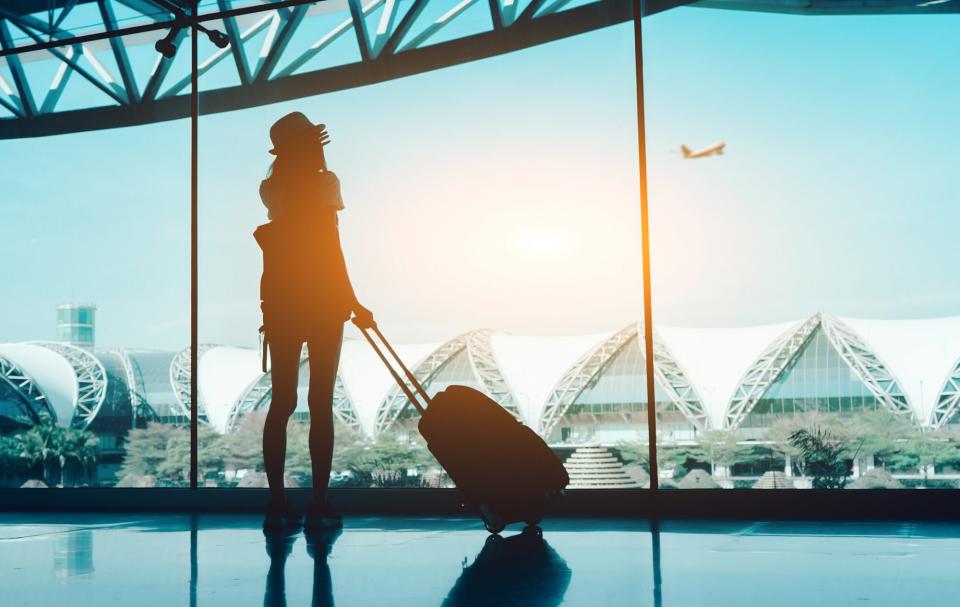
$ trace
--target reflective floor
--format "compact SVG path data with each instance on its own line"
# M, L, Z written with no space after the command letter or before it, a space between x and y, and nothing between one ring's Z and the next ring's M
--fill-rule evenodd
M544 522L542 536L513 529L493 540L473 519L348 517L343 533L264 537L257 517L224 515L170 516L1 514L0 519L0 605L242 606L247 605L445 605L578 605L761 606L860 605L955 605L955 584L960 568L960 525L933 523L662 522L657 529L642 520L555 519Z

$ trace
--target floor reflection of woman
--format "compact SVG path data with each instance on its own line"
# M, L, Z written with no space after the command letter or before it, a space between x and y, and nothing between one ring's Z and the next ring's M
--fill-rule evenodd
M328 561L334 544L342 532L341 528L328 528L305 532L307 554L313 560L313 584L310 607L334 607L334 601L331 572ZM285 576L286 561L292 552L297 536L287 530L266 533L266 549L270 562L266 580L263 607L287 607Z
M283 494L287 423L296 408L298 376L302 347L306 343L309 356L309 382L308 403L311 421L309 437L313 482L313 499L307 508L305 525L309 528L338 527L343 520L325 498L333 451L333 394L345 321L352 317L359 326L373 326L373 314L359 303L350 282L340 242L337 212L344 208L337 176L326 169L323 146L330 140L323 125L314 125L302 113L294 112L278 120L269 130L276 158L259 190L271 221L257 228L254 235L263 252L264 265L261 283L261 305L272 370L272 395L263 435L264 464L271 494L264 523L265 530L299 525L299 517Z

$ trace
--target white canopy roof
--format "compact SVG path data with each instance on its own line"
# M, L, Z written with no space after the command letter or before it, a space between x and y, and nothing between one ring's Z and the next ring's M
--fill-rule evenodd
M74 369L67 359L50 349L35 344L9 343L0 345L0 356L10 361L35 380L36 384L46 396L57 416L59 426L68 427L71 423L78 397L78 380Z
M522 336L499 333L491 336L491 346L500 369L511 388L518 405L524 423L533 428L538 428L541 416L551 391L564 374L579 358L610 337L611 333L584 335L568 337L540 337Z
M893 375L904 392L914 412L922 423L929 423L946 378L960 357L960 316L930 319L890 320L839 318L842 322L855 331L871 348Z
M343 342L340 361L340 375L356 411L361 428L366 435L373 435L378 409L395 382L373 350L365 341L348 339ZM394 345L398 354L406 365L414 372L418 363L443 344Z
M686 328L655 325L655 331L680 365L702 399L712 427L721 429L726 410L739 382L752 363L780 336L787 332L796 330L800 321L750 327L728 328Z
M837 319L848 327L874 352L896 379L920 422L928 425L947 377L960 358L960 316L946 318L911 320ZM721 428L728 405L742 377L768 347L780 338L797 330L803 320L759 326L734 328L690 328L656 325L656 333L699 394L712 426ZM495 333L490 336L490 346L501 374L510 388L524 422L536 429L552 389L580 358L614 334L609 332L589 335L540 337ZM204 351L199 362L199 391L212 427L224 433L233 408L254 382L261 377L259 352L252 349L216 345ZM343 344L339 373L364 433L374 434L378 411L395 383L366 341L348 339ZM69 361L55 351L37 344L0 344L0 355L15 364L36 381L64 426L71 424L78 396L78 379ZM426 343L395 346L405 362L412 370L445 343Z
M226 431L232 409L247 389L261 374L260 354L254 349L223 346L215 346L205 351L199 359L198 389L211 426L221 434Z

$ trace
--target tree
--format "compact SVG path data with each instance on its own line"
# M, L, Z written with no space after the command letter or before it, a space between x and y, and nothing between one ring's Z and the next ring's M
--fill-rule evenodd
M20 453L18 442L14 436L0 435L0 486L6 486L8 480L11 476L15 476L15 472L21 462Z
M789 443L796 452L803 469L813 477L812 482L813 488L842 489L847 483L847 467L846 463L847 451L846 440L827 429L817 425L813 429L802 428L794 431L789 437Z
M923 474L925 487L929 482L929 473L931 469L935 470L936 465L949 461L955 461L960 455L957 442L947 433L932 431L921 431L915 433L907 443L906 450L914 456Z
M335 450L335 459L336 469L345 469L350 472L354 479L353 484L368 486L420 486L421 482L420 474L410 478L407 473L411 470L421 471L427 468L439 466L418 436L409 437L401 433L386 433L371 441L358 438Z
M617 449L625 466L634 465L642 466L648 472L649 452L648 445L639 441L632 441L622 440L617 443Z
M99 453L99 440L93 433L83 430L63 428L51 420L39 423L26 432L16 436L15 440L19 451L19 457L31 464L41 466L45 477L49 476L48 472L50 465L55 465L59 480L59 486L63 487L65 482L65 468L72 459L82 465L96 460Z
M90 464L96 461L99 456L99 439L92 433L84 430L70 429L65 432L65 444L60 457L61 487L64 483L63 471L69 461L74 460L84 469Z
M187 462L189 466L189 436L185 428L161 423L149 422L145 428L131 430L126 437L125 446L125 455L118 476L122 478L132 474L143 476L155 476L160 478L165 476L160 471L167 461L174 458L182 460L183 454L176 452L172 447L176 444L182 451L182 441L175 441L174 436L181 434L187 434ZM164 469L164 473L169 474L168 470Z
M291 420L287 426L286 461L285 468L286 472L301 479L307 485L312 484L312 463L309 445L309 423L295 420Z
M748 463L759 459L752 445L741 444L736 433L731 431L712 430L702 433L700 440L700 446L702 454L710 464L711 472L715 474L717 466L722 466L728 469L736 463Z
M150 475L177 484L185 484L189 478L190 462L190 428L151 422L143 429L133 429L128 434L125 445L126 453L118 476L122 478L130 474L146 476ZM198 473L201 478L210 472L218 472L222 469L223 457L220 445L220 436L206 425L200 425L198 435Z
M885 408L872 411L865 411L845 421L846 428L856 455L865 457L873 456L883 462L884 466L916 433L916 429L909 417L904 415L898 415Z
M803 476L807 476L809 472L805 467L806 461L798 447L791 441L791 436L801 430L812 432L819 428L828 431L833 438L841 440L846 443L849 439L849 430L842 423L837 415L821 413L815 410L801 414L779 419L768 429L765 438L770 441L772 450L790 458Z
M262 443L263 429L267 413L260 411L256 411L244 415L238 422L232 431L221 437L220 444L221 454L225 468L235 470L259 470L263 464Z
M690 445L663 446L658 449L658 462L660 468L673 468L672 479L678 480L686 476L689 471L695 469L701 469L706 465L707 457L702 446L698 444Z

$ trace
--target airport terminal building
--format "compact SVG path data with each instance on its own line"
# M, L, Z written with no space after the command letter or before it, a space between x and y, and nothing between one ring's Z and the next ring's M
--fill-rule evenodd
M736 430L743 439L759 439L776 420L812 410L849 415L866 410L887 409L924 428L940 429L960 423L960 317L916 320L867 320L819 314L788 323L736 328L684 328L659 325L654 330L654 368L660 440L663 444L693 443L704 430ZM483 329L461 334L441 343L401 345L396 349L433 394L451 384L468 385L486 393L555 446L594 444L613 446L624 440L646 440L646 384L642 327L632 324L604 334L557 337L520 336ZM119 451L126 431L153 421L186 425L191 409L189 351L165 352L130 349L91 350L64 342L0 343L0 426L5 432L26 428L47 416L61 425L88 429L99 435L104 453ZM412 426L416 413L365 342L345 340L334 395L336 419L370 437ZM205 343L199 349L199 417L217 433L228 433L246 413L267 409L271 395L271 374L261 372L259 351ZM298 416L307 417L308 351L303 351Z

